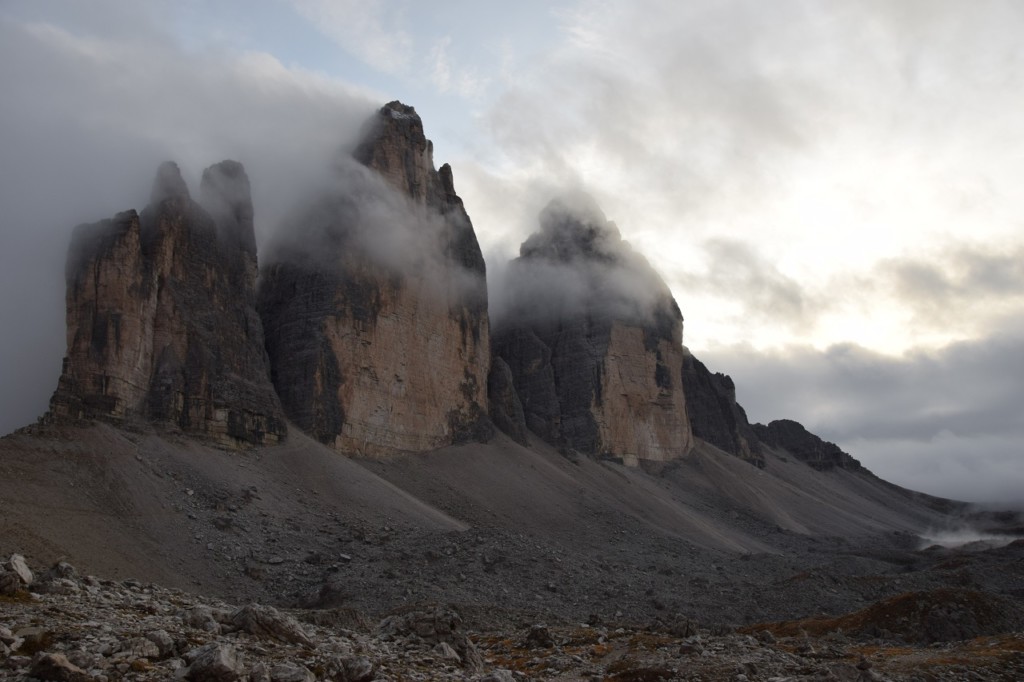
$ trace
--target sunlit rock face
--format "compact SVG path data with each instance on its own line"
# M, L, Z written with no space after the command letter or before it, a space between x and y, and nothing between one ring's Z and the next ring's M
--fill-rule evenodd
M288 416L303 430L341 451L373 456L420 451L490 436L491 428L487 415L487 381L490 362L490 342L484 261L470 220L455 190L450 166L434 169L431 143L426 139L421 120L412 108L392 101L369 121L362 141L351 156L339 160L329 188L291 219L262 274L259 298L274 382Z
M275 443L287 433L281 407L271 384L261 322L255 308L256 257L249 181L241 164L227 160L204 171L201 194L206 208L193 201L175 163L162 164L153 186L150 205L140 214L130 210L102 222L78 226L74 233L66 267L67 353L58 387L51 401L51 417L140 419L159 423L227 445Z
M736 392L733 380L726 374L710 372L706 366L684 348L683 379L687 408L694 436L703 440L760 468L764 468L765 460L761 445L748 420L745 411L736 401Z
M495 354L509 365L528 428L561 449L619 458L632 463L641 460L665 461L685 455L693 443L682 386L682 315L666 285L645 259L622 240L618 230L589 197L580 195L554 200L540 215L540 229L521 245L520 256L510 264L501 318L495 329Z

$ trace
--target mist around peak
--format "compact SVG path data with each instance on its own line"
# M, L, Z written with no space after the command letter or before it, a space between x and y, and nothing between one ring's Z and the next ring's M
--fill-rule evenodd
M593 197L581 191L573 191L554 197L538 215L538 229L521 244L519 257L492 275L497 279L491 286L491 316L497 329L523 324L547 324L561 319L582 316L604 317L639 324L655 323L664 316L680 320L682 316L665 282L643 255L639 253L623 238L617 225L606 217Z
M447 251L454 224L463 222L460 216L441 215L436 209L414 201L394 188L385 178L352 159L339 159L329 173L330 183L323 183L318 192L309 197L308 205L298 207L285 219L272 239L263 260L268 266L280 263L289 263L329 272L357 260L365 265L379 267L392 276L418 278L429 284L447 280L452 266ZM468 278L480 279L479 273L462 272L457 279ZM478 281L475 286L483 289L483 283Z

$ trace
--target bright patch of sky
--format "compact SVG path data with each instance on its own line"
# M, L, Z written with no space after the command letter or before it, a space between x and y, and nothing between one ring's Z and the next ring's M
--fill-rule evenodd
M558 40L562 26L559 3L534 0L504 6L460 0L432 3L406 1L382 2L359 0L279 0L261 3L228 0L210 8L208 3L195 1L174 7L173 26L184 44L199 48L232 49L268 52L284 64L358 84L388 99L398 98L413 104L428 123L439 158L478 147L469 134L474 132L474 116L495 93Z

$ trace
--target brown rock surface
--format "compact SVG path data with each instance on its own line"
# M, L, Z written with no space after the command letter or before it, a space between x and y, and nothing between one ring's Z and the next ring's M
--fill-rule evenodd
M548 442L563 449L616 457L635 464L636 460L666 461L684 455L693 442L682 389L682 316L667 287L642 256L634 252L589 196L555 200L541 213L541 229L521 245L520 257L510 265L504 314L495 338L495 354L509 364L529 427Z
M490 352L484 260L461 200L455 193L449 166L434 170L431 144L424 136L421 120L412 108L392 101L373 118L354 159L340 162L334 188L295 220L278 246L273 264L265 270L260 290L260 304L275 383L288 416L301 428L341 451L373 455L425 450L489 435L486 391Z
M255 250L248 180L240 163L226 161L207 169L203 177L203 197L211 203L214 216L192 200L175 163L160 166L149 206L140 214L129 210L108 221L76 227L67 262L67 353L57 391L51 400L51 415L57 417L155 420L227 445L276 442L286 433L279 402L271 386L261 324L255 309Z

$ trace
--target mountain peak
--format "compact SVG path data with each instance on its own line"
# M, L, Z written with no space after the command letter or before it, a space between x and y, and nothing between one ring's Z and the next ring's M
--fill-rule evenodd
M416 112L414 107L404 104L398 100L394 100L384 105L380 110L381 114L397 120L407 119L411 119L422 124L419 116Z
M421 451L485 436L491 431L485 417L490 350L485 265L469 216L455 190L450 166L434 170L431 145L413 108L393 101L372 114L351 160L340 163L337 182L295 221L298 245L283 249L273 264L263 270L259 296L275 382L287 414L301 428L340 451L376 455ZM311 243L316 252L307 257Z
M225 243L242 250L251 261L251 267L255 270L256 258L256 245L254 227L254 214L250 182L244 167L239 161L225 160L206 168L202 175L200 191L200 203L217 223L219 236ZM255 278L255 271L251 274Z
M394 101L380 108L365 125L362 139L353 154L356 161L377 172L397 189L420 203L426 203L431 196L437 193L436 171L434 167L432 143L426 138L421 119L413 107Z
M165 161L158 168L151 190L150 202L155 205L167 199L190 199L190 193L177 164L172 161Z
M589 194L578 192L553 198L541 212L539 216L540 229L520 246L520 255L525 258L539 257L561 262L568 262L580 259L605 261L618 259L624 247L618 227L607 218L594 199Z

